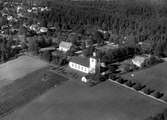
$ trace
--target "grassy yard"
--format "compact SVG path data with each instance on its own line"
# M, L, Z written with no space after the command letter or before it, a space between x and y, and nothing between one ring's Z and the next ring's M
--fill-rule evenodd
M127 79L147 85L147 87L149 87L158 91L165 93L164 99L167 99L167 86L166 88L167 84L167 62L165 62L160 64L159 64L144 70L139 71L135 72L133 72L134 76L133 78L131 75L133 73L129 73L122 76L126 79Z
M54 87L56 83L56 85L61 84L61 82L66 81L67 79L49 71L48 72L48 68L47 67L33 72L29 74L22 78L15 80L13 83L9 84L8 85L1 88L0 89L0 116L3 116L13 111L17 108L27 103L36 97L42 94L46 91L52 87ZM44 80L44 74L48 75L45 78Z
M147 117L161 112L167 107L166 105L156 101L152 99L125 88L112 83L108 81L94 87L85 86L79 81L69 81L67 83L50 90L36 99L35 99L30 103L17 110L11 114L3 118L2 120L59 120L143 120Z

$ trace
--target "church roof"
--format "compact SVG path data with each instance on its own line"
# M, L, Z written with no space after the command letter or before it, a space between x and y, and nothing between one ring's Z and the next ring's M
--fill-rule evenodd
M89 67L89 58L88 57L80 56L76 56L72 57L73 58L69 61L80 65L87 67Z

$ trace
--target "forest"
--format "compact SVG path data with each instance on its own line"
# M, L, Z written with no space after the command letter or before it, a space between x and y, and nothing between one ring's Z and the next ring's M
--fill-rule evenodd
M63 1L56 1L52 2L45 2L48 6L52 8L50 12L33 15L33 17L42 22L44 26L50 25L54 25L58 30L68 29L72 29L83 34L84 33L84 29L86 25L94 25L99 27L105 30L111 31L113 35L120 36L115 40L121 40L125 36L132 36L131 42L135 42L135 44L145 41L149 41L153 44L150 47L150 53L159 56L163 56L161 57L167 56L167 51L166 53L167 45L167 7L159 5L153 5L142 3L141 4L135 3L123 4L116 2L110 1L112 2L106 1L73 1L66 3Z
M127 40L127 47L133 47L137 46L139 42L150 42L151 44L146 51L147 53L156 55L162 57L167 57L167 7L164 5L153 5L145 3L131 2L127 3L123 3L115 1L103 1L99 0L91 1L68 1L64 0L48 1L41 1L37 3L36 2L36 6L48 6L52 10L44 12L41 12L37 14L30 14L29 18L23 19L20 25L24 22L26 22L29 24L35 24L40 22L43 27L53 26L57 29L53 37L59 36L59 34L63 33L63 30L73 30L73 32L79 33L85 37L86 31L86 26L96 26L103 30L109 31L110 35L105 39L114 42L119 43L119 44L123 41L126 36ZM23 2L27 6L34 6L33 1L21 0L15 0L9 1L7 2ZM100 43L103 38L99 35L95 33L91 36L95 36L95 40Z

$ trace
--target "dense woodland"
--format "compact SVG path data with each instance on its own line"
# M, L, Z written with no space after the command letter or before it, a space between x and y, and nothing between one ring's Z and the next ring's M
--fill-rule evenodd
M56 1L42 1L38 2L39 6L43 6L48 5L51 9L51 11L43 12L36 14L32 14L27 18L20 23L25 21L30 24L36 23L40 21L41 25L45 27L52 26L56 27L57 31L54 35L52 34L50 35L57 37L59 41L63 30L73 30L74 32L81 33L81 35L85 35L85 33L87 26L97 26L104 30L109 31L110 35L105 39L101 35L97 33L93 34L93 39L100 43L104 40L108 40L119 43L123 41L125 36L127 39L127 46L136 47L137 43L145 41L152 43L147 52L148 53L154 54L158 56L165 57L167 56L167 7L164 5L154 5L143 3L132 2L126 3L119 3L115 1L99 1L101 0L93 1L71 1L60 0ZM33 6L33 1L22 0L18 2L24 1L27 6ZM19 0L12 0L17 1Z
M120 36L115 39L117 40L122 39L123 36L132 36L132 38L129 42L135 42L135 43L143 41L150 41L153 43L150 50L151 53L154 54L161 56L165 56L167 55L166 51L167 47L167 7L165 6L160 6L156 5L154 6L147 4L142 3L140 4L135 3L131 4L120 4L116 2L89 1L85 2L77 1L79 2L69 2L68 4L64 4L64 2L61 2L47 3L52 9L52 11L47 13L38 14L36 17L41 20L44 24L45 25L50 24L54 24L57 28L61 30L64 29L73 29L79 32L84 33L84 29L85 25L96 25L100 27L105 30L109 30L115 35Z

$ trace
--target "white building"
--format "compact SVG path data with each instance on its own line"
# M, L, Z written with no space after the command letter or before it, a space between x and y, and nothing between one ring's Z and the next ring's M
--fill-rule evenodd
M48 32L48 28L44 27L41 27L40 30L41 33L45 33Z
M71 68L87 74L90 73L95 73L96 72L96 68L97 62L96 58L92 57L88 58L83 56L76 56L72 58L69 63L69 67Z
M138 67L142 67L142 65L145 61L147 59L151 56L149 55L145 55L141 56L136 56L133 60L132 58L132 63Z
M61 43L60 41L59 48L57 48L61 51L66 52L71 49L72 44L73 43L69 42L62 41Z

